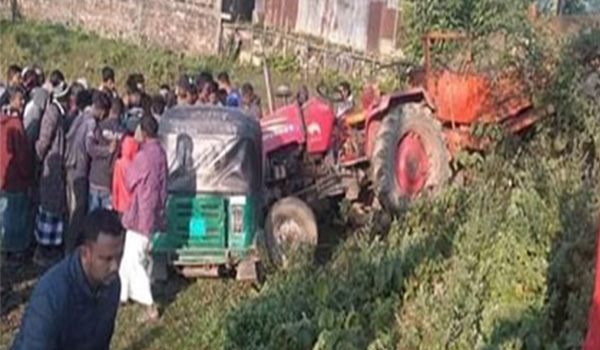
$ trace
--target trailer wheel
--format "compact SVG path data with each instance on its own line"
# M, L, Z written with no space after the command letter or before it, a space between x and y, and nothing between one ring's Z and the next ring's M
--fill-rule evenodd
M279 267L285 268L290 265L291 261L303 257L313 258L316 249L318 238L318 231L317 222L314 214L310 207L301 200L294 197L286 197L275 203L268 213L265 224L265 242L269 257L272 263Z
M426 190L436 191L441 187L446 184L451 175L448 153L446 149L440 124L435 120L430 109L421 104L413 103L399 106L383 118L374 146L372 160L374 187L377 197L385 210L391 214L396 215L403 214L411 200Z

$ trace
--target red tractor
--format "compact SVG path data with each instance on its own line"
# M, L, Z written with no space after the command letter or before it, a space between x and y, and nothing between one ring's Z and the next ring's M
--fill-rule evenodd
M334 112L331 102L321 97L299 97L296 102L280 108L262 120L263 144L267 164L266 175L267 186L276 198L293 195L311 203L326 198L345 196L350 200L377 199L387 212L399 214L413 198L426 191L435 190L447 183L452 174L450 161L462 149L482 150L492 142L485 138L478 139L472 136L472 129L477 124L494 124L502 126L507 132L515 133L528 127L536 121L533 105L516 73L508 71L500 72L494 79L482 74L446 69L432 69L430 62L430 47L436 40L452 40L465 38L463 34L443 33L431 33L424 38L425 64L421 76L415 76L411 89L382 96L372 87L365 88L359 106L339 117Z

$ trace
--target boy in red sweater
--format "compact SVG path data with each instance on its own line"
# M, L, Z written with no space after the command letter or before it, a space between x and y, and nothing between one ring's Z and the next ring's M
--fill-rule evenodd
M30 242L30 201L29 194L32 181L32 158L29 144L22 121L22 112L24 105L24 92L19 88L11 88L8 92L9 104L2 111L0 115L0 189L8 202L3 217L4 234L2 238L2 247L7 259L12 262L21 262L24 258L24 254Z
M123 139L121 146L121 157L116 161L113 174L112 187L112 208L121 215L127 210L128 210L131 202L131 193L127 188L125 184L125 175L132 162L138 150L139 146L137 142L132 136L128 135Z

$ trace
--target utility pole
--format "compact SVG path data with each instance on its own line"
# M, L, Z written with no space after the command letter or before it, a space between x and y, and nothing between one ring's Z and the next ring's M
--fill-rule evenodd
M267 58L263 52L263 72L265 81L265 85L267 93L269 112L271 113L275 112L274 111L273 90L272 89L271 79L269 67L269 62Z

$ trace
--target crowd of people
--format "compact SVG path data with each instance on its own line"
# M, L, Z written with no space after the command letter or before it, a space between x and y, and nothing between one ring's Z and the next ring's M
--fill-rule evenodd
M123 255L118 272L120 279L120 301L132 300L147 306L147 318L158 317L151 292L149 276L146 267L151 234L164 228L167 180L167 166L165 153L158 139L158 121L167 110L178 106L211 105L244 109L249 117L262 118L260 102L249 83L237 89L226 72L220 73L215 80L209 72L202 72L196 76L183 75L173 89L165 83L154 96L146 91L144 75L138 73L129 75L122 93L118 92L114 69L105 66L101 72L102 84L92 89L84 78L69 83L61 71L55 70L46 78L43 71L36 67L22 69L12 64L7 71L7 84L0 93L0 192L6 204L3 217L2 258L5 265L20 266L31 258L35 264L46 268L56 264L63 258L83 253L79 247L87 241L95 243L98 238L97 228L89 228L86 235L86 221L89 215L108 210L118 216L118 221L125 229ZM104 252L104 279L109 280L107 260L116 254L113 248ZM113 223L110 232L120 231Z
M70 253L77 244L78 231L85 214L97 208L113 208L124 215L130 198L125 181L125 169L133 160L140 142L134 142L136 129L145 125L152 129L150 123L142 123L143 118L159 119L166 110L180 105L219 105L244 109L248 115L258 118L262 117L260 102L251 84L245 83L239 90L233 86L227 73L221 72L215 80L209 72L202 72L196 76L184 75L179 79L174 89L164 83L156 95L146 93L144 75L135 73L128 76L122 95L117 90L114 70L109 66L101 70L102 84L96 89L90 88L85 79L79 79L69 84L60 70L52 71L47 80L39 68L24 68L12 64L7 71L8 84L0 96L2 134L0 187L8 203L5 213L3 245L6 261L20 263L34 235L27 235L22 232L35 232L38 248L35 252L34 261L43 266L51 264L61 257L63 250ZM21 214L34 203L35 209L30 216ZM34 227L26 227L35 221Z

